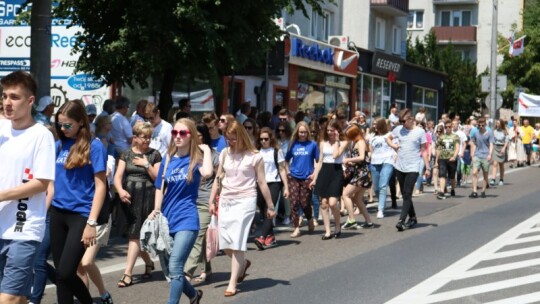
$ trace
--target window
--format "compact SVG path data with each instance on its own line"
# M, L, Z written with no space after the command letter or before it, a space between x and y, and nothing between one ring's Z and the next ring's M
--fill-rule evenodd
M470 26L472 23L472 15L471 11L465 11L457 10L455 11L442 11L441 14L441 26Z
M416 11L412 10L410 11L409 12L407 26L408 29L423 29L423 18L424 12L422 11Z
M385 20L378 18L376 18L375 37L375 47L379 49L385 49Z
M393 37L392 46L392 52L395 54L400 54L401 52L401 27L395 26L393 26L393 32L392 39Z
M331 33L331 29L333 21L333 13L328 11L324 11L323 16L319 15L316 11L312 10L311 21L311 37L318 40L323 41L327 41L328 37Z
M420 108L425 108L426 112L426 116L427 120L433 120L437 121L437 105L438 95L437 91L419 87L415 86L413 88L413 113L417 113Z

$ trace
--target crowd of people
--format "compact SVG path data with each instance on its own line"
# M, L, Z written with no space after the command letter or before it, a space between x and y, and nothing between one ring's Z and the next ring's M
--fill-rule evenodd
M233 298L252 263L245 255L249 241L261 251L280 244L273 229L280 224L292 227L291 238L301 238L304 223L309 234L322 222L324 228L323 241L340 238L343 229L376 227L365 205L378 200L376 218L383 219L387 213L387 197L390 190L390 208L398 209L397 200L401 195L402 207L395 229L402 231L413 228L418 222L412 197L423 192L426 184L434 184L436 199L455 197L458 186L473 182L470 198L486 197L487 187L504 185L504 162L519 167L536 162L540 125L532 127L527 119L494 120L472 116L463 122L458 115L443 114L438 121L430 120L422 108L417 113L392 105L389 117L379 117L369 121L360 110L350 116L342 109L320 117L300 111L295 114L276 105L272 112L259 113L246 101L236 115L207 113L196 119L192 116L190 100L182 99L178 109L164 116L155 104L146 100L139 101L132 116L128 118L131 101L123 96L105 102L99 116L95 105L85 105L79 100L67 101L53 115L52 99L45 97L36 102L36 82L27 72L13 72L1 80L3 104L0 120L0 158L5 160L5 173L0 178L0 269L0 303L40 303L47 279L56 284L57 303L93 303L88 287L90 279L99 291L102 303L113 303L110 287L105 287L95 260L100 247L107 244L113 222L123 215L126 220L125 235L128 240L125 269L116 287L125 288L150 278L155 267L147 246L147 223L166 221L166 236L158 236L170 250L165 257L160 255L161 265L170 283L169 303L178 303L183 293L191 303L199 303L204 291L191 285L211 279L212 265L206 254L206 233L213 215L218 217L219 249L231 258L230 278L223 296ZM144 272L138 282L132 272L138 256L145 262ZM54 267L46 263L51 252ZM480 185L480 170L484 179ZM361 213L363 221L356 220Z

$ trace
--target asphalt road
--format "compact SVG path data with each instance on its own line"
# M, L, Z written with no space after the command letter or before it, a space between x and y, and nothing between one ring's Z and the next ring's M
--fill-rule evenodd
M281 228L281 233L277 234L278 246L264 251L257 251L254 244L248 244L249 251L246 255L253 263L244 282L238 285L240 292L233 298L224 298L223 294L228 282L230 259L221 255L212 262L214 272L210 281L196 286L204 291L202 303L432 303L483 303L499 301L512 297L505 303L531 303L540 301L540 295L536 294L540 280L540 228L537 232L534 223L540 220L534 217L540 210L539 188L540 169L536 166L510 170L505 179L507 185L488 189L486 199L469 199L470 185L457 189L457 198L438 200L430 192L414 198L419 223L414 229L400 232L394 228L399 211L389 211L385 219L375 219L376 207L369 209L377 228L373 229L344 231L340 239L322 241L323 229L321 225L310 236L305 227L301 238L291 239L286 228ZM116 283L121 276L125 260L126 240L114 237L111 245L102 249L98 262L106 284L116 303L166 303L169 286L159 271L155 271L151 280L143 281L135 275L136 284L127 288L117 288ZM49 287L42 303L55 303L55 288ZM97 303L97 290L92 286L91 291ZM143 273L143 266L138 266L134 273Z

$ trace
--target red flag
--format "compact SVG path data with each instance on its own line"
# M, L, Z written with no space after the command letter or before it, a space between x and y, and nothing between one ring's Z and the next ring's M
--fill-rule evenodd
M524 51L524 38L526 37L525 35L521 37L515 40L514 40L510 43L510 47L509 52L510 56L517 56L521 55Z

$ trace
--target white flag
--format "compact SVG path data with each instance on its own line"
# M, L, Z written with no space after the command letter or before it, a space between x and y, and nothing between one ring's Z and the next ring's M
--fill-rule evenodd
M517 56L521 55L524 51L524 38L526 37L525 35L523 36L510 42L510 46L509 51L510 56Z

